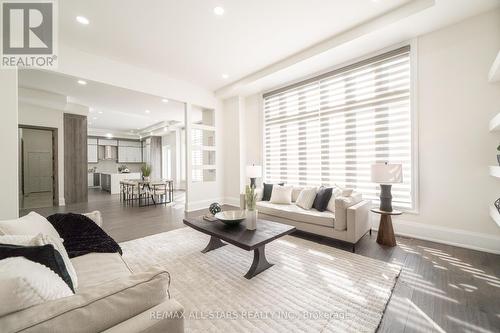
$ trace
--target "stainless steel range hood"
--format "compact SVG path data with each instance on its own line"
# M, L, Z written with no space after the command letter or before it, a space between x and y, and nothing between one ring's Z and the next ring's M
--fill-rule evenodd
M104 160L111 160L113 159L112 148L114 147L107 145L104 148Z

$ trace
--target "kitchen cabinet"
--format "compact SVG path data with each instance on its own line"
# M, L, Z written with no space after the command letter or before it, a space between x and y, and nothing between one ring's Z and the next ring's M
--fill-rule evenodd
M118 163L143 163L142 152L142 143L139 141L134 141L120 140L118 143Z
M88 163L98 163L98 148L97 144L89 144L88 143L87 148Z
M105 139L99 138L98 141L98 145L103 146L118 146L118 140L112 139Z

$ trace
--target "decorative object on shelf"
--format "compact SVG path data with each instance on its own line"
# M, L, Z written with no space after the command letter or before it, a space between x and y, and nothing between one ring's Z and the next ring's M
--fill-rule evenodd
M252 166L247 166L246 169L247 177L250 178L250 187L256 188L256 178L262 177L262 167L257 165L252 164Z
M209 211L213 216L222 211L220 204L215 202L216 203L212 203L209 207Z
M500 214L500 198L498 199L494 202L494 206L495 206L499 214Z
M150 180L151 170L151 166L148 164L144 164L141 168L142 173L142 177L144 181L148 181Z
M258 212L256 209L256 201L257 195L255 192L255 187L254 187L247 185L245 191L245 200L247 211L246 226L248 230L255 230L256 228L256 224Z
M380 210L386 212L392 212L392 201L391 188L393 183L402 183L402 164L390 164L386 162L384 163L371 164L371 180L372 182L380 184L381 189L380 198Z
M500 145L498 145L497 148L497 161L500 167Z
M225 224L231 226L237 225L241 223L242 221L246 219L246 211L242 210L231 210L233 211L228 211L218 212L215 216L216 218Z

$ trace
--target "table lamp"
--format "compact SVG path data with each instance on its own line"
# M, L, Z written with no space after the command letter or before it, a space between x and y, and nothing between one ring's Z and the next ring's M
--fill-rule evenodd
M257 166L253 164L254 165L248 166L246 168L246 173L248 178L249 176L250 180L250 187L256 188L256 178L258 178L262 176L262 168L261 166Z
M392 212L392 201L391 188L393 183L402 183L402 164L391 164L387 163L379 163L371 165L371 180L372 182L380 184L381 189L380 198L380 211Z

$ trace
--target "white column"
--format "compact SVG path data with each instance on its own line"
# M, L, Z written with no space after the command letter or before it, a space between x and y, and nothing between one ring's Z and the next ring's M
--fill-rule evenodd
M19 155L18 151L19 147L18 136L18 79L17 70L13 69L0 69L0 109L2 112L0 126L0 133L1 153L3 160L0 166L0 172L4 177L1 191L0 192L0 220L17 218L19 213L19 190L18 175Z

